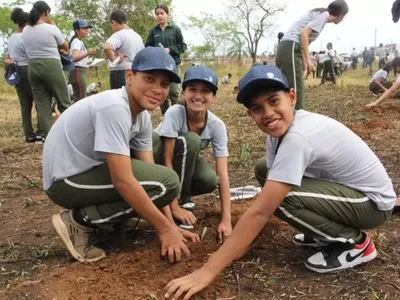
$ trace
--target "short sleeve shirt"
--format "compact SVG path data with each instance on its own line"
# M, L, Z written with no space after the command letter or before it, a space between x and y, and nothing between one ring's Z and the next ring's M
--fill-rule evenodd
M117 31L105 42L112 45L115 54L123 53L125 56L123 61L114 67L109 67L109 71L123 70L130 69L134 58L137 53L144 48L143 41L139 34L137 34L133 29L128 28Z
M132 122L129 101L126 90L122 89L106 91L86 98L76 103L63 113L52 127L46 139L43 154L43 173L44 189L48 190L53 182L61 180L74 175L80 174L94 167L106 162L105 153L111 153L130 156L130 148L134 151L152 151L152 125L150 115L147 111L140 112Z
M337 183L362 192L375 202L378 208L383 211L392 209L395 205L396 197L391 180L379 159L363 140L344 125L328 117L302 110L298 110L293 122L279 144L279 139L269 136L267 140L267 166L270 170L268 176L268 180L281 182L296 186L300 186L303 177L323 179Z
M201 139L201 149L205 149L211 141L214 157L228 157L228 139L226 127L222 120L221 120L211 112L207 110L207 119L205 127L200 137ZM174 105L167 110L163 117L162 121L154 131L163 137L175 138L189 131L187 123L187 117L185 105Z
M309 43L315 41L321 33L326 24L328 20L329 14L328 12L322 12L322 13L310 11L301 18L296 21L284 35L281 41L287 41L285 40L293 41L301 45L301 40L300 35L302 31L306 28L312 29L312 32L309 38Z
M87 50L83 42L77 38L74 38L72 42L70 48L70 52L72 56L73 49L74 50L78 50L80 55L87 53ZM75 66L78 66L83 68L87 68L87 64L89 59L89 57L85 57L79 61L75 62Z
M18 66L27 66L29 61L22 38L22 33L13 33L10 37L8 41L8 54L12 60L14 60Z
M53 58L60 59L60 56L58 46L63 44L65 40L60 30L54 25L43 23L33 26L28 25L23 29L22 37L28 58L30 59L35 58Z
M382 80L386 80L388 76L388 73L382 69L381 69L375 73L371 79L370 83L375 82L373 81L380 79L378 78L382 78Z

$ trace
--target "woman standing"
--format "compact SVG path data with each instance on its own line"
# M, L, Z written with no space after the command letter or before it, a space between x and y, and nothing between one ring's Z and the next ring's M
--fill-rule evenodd
M155 9L156 18L158 25L153 28L149 33L145 46L163 47L165 51L171 55L174 60L176 65L175 71L180 77L180 66L181 60L180 55L186 51L187 47L184 41L180 28L175 25L169 24L168 20L169 16L169 10L167 6L160 4ZM179 100L179 85L177 84L171 83L168 98L161 106L161 110L163 115L170 105L176 104Z
M75 63L75 69L69 72L69 81L73 88L73 101L75 102L86 97L86 71L88 67L87 63L88 61L88 56L95 55L96 51L92 48L86 49L83 40L87 37L89 28L93 27L87 23L83 20L77 19L73 24L73 29L75 33L71 39L69 44L70 52L72 56Z
M22 39L22 34L23 28L27 25L29 14L25 12L20 8L15 8L11 14L11 20L19 26L17 32L11 35L8 41L8 52L4 58L4 62L6 65L17 64L20 80L16 87L17 94L21 105L21 110L22 124L26 143L41 143L42 139L40 126L40 122L38 121L36 134L34 131L32 124L32 116L31 118L33 103L33 96L30 82L28 76L28 59Z
M336 0L329 4L328 8L317 8L312 10L295 22L289 30L284 36L279 44L278 51L277 65L281 70L288 80L290 88L294 88L297 93L297 98L296 109L302 109L303 105L304 89L304 84L303 80L309 71L311 72L315 70L315 66L309 56L309 44L318 38L326 23L330 23L339 24L343 19L349 10L347 3L343 0Z
M63 36L50 17L50 7L44 0L35 2L29 15L28 24L24 29L22 35L22 39L29 59L28 70L28 76L31 84L33 95L37 105L39 118L40 123L43 129L44 136L46 137L52 125L52 111L51 104L52 96L56 98L58 109L61 113L67 109L71 104L68 94L67 85L62 68L60 57L60 51L64 54L68 54L69 47Z

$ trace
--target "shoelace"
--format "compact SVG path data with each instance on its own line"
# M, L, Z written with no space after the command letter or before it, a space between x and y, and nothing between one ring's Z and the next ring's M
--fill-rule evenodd
M94 227L93 231L86 233L85 236L86 245L84 249L84 253L86 254L93 246L94 248L95 240L96 242L95 236L99 231L99 229L95 228Z

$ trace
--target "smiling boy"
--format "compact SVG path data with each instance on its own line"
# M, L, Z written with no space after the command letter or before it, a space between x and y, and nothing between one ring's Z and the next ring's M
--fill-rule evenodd
M180 231L160 211L176 198L179 190L179 179L174 171L163 166L154 164L152 148L152 126L149 111L153 111L166 100L171 82L180 83L180 78L173 72L174 60L160 48L149 47L137 53L130 69L125 72L126 87L116 90L111 90L83 99L75 104L60 117L52 128L44 145L43 160L43 174L44 188L51 200L67 210L59 214L55 214L52 219L56 231L74 258L82 262L95 262L106 256L103 250L94 246L92 242L92 233L99 225L121 223L134 216L140 215L154 227L161 241L161 254L168 257L170 262L179 261L183 253L190 254ZM131 149L134 159L130 157Z
M267 143L267 157L256 164L256 175L263 188L253 204L242 216L228 239L202 268L184 277L171 281L166 287L166 298L178 299L180 295L185 294L184 299L188 299L194 294L203 289L230 263L242 255L274 214L303 233L294 236L293 243L303 246L319 247L316 253L307 259L305 264L308 269L320 273L331 272L353 267L374 259L377 254L373 241L361 230L375 228L383 223L390 216L396 200L392 184L382 164L366 143L342 124L328 117L303 110L295 111L296 93L293 89L289 89L287 82L280 70L273 66L254 66L239 82L238 102L246 106L248 113L262 131L268 134Z

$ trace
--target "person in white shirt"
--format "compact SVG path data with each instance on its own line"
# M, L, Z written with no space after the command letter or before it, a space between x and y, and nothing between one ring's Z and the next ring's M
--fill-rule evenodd
M92 83L87 87L86 92L88 96L99 93L101 89L102 85L101 82L94 82Z
M110 16L111 28L114 33L106 42L104 46L104 54L109 60L110 82L110 89L118 89L125 85L125 71L130 68L135 55L145 47L142 39L138 33L137 33L127 25L127 18L125 13L121 10L114 10Z
M221 81L221 84L229 84L230 82L231 77L232 79L232 74L230 73L228 73L228 75L223 77Z
M76 102L86 97L86 72L88 68L88 60L89 56L95 55L96 51L92 48L86 49L85 45L83 41L88 35L89 29L93 27L83 20L79 19L73 22L73 29L75 33L71 39L69 45L71 54L75 63L75 69L69 72L69 81L74 89L73 96L73 101Z
M374 74L371 79L369 84L369 88L371 92L375 95L378 95L385 92L392 86L391 82L386 79L388 79L388 75L390 71L392 68L391 64L388 63L381 69Z
M334 71L334 60L336 56L336 51L332 49L332 43L328 43L327 45L327 49L323 65L323 75L321 80L321 84L325 84L329 74L331 78L333 83L336 84L336 75Z
M377 57L378 55L379 66L380 70L385 65L387 61L386 56L387 58L387 49L384 47L383 46L382 42L379 46L379 47L376 52Z
M352 61L352 66L353 70L357 68L358 62L358 58L359 54L354 47L351 55Z

